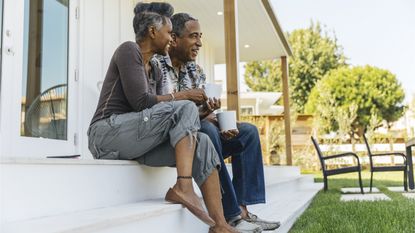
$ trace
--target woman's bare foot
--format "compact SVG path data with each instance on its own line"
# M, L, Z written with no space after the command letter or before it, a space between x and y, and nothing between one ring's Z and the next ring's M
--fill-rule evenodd
M182 204L192 213L198 218L210 226L214 226L215 222L208 214L203 208L200 200L198 196L194 192L192 183L189 184L192 186L188 187L188 186L184 188L180 186L179 182L172 188L170 188L165 197L165 200L174 203Z
M182 187L185 185L179 183L182 183L178 181L173 187L172 189L182 196L182 197L194 206L202 210L203 210L203 207L200 199L196 194L194 191L193 187L193 183L187 184L188 185L184 184L188 187Z

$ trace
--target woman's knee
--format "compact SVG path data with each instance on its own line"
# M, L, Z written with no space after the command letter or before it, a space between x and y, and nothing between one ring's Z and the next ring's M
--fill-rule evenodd
M181 101L176 101L175 104L176 108L180 109L183 113L198 113L198 110L196 106L192 101L186 100L179 100Z

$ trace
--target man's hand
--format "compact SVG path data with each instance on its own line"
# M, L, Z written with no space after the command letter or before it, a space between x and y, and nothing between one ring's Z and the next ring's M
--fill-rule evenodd
M232 129L234 130L230 130L221 132L221 135L227 140L231 139L233 138L239 134L239 130L237 129ZM215 126L219 128L219 125L218 120L216 116L216 114L212 113L205 118L203 119L210 122L215 125Z
M208 101L208 105L210 105L211 109L216 110L221 108L221 101L220 99L216 99L214 96L213 98L209 98Z
M221 132L221 135L227 140L231 139L235 137L239 134L239 130L237 129L232 129L234 130L230 130Z
M214 99L210 98L199 108L199 115L201 119L203 119L213 112L215 110L220 108L221 106L221 104L220 99L212 98Z
M206 120L210 122L215 125L215 126L219 128L219 126L217 118L215 113L211 113L205 118L203 119Z

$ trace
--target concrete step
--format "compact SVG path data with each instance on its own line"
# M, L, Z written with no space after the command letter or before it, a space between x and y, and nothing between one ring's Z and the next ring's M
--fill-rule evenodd
M143 166L131 161L72 159L21 159L1 158L0 165L1 174L0 179L2 186L0 192L2 209L8 210L2 213L1 222L21 221L36 218L63 214L98 208L102 208L138 202L151 199L162 199L169 187L176 182L176 168L154 168ZM266 185L276 184L299 175L299 168L290 166L278 166L276 167L265 167Z
M198 232L207 232L209 228L192 215L180 205L168 204L160 199L155 199L128 204L82 211L66 214L23 221L10 222L4 225L3 233L21 233L25 232L40 233L110 233L150 232L154 233L169 232L191 233ZM258 205L250 207L251 211L266 219L275 219L282 222L281 230L275 232L287 232L294 222L297 217L304 211L317 191L323 187L319 184L314 184L311 176L302 176L298 175L281 179L267 186L267 204L263 205Z
M2 186L0 190L2 209L6 210L1 217L2 222L25 220L33 218L56 215L91 209L122 205L150 199L163 198L167 190L176 180L176 172L174 168L153 168L139 165L135 162L129 161L99 160L64 159L2 159L0 165L1 174L0 179Z
M305 177L300 177L293 181L288 182L284 184L278 184L267 187L267 203L263 205L257 205L250 207L250 211L258 215L260 218L272 220L277 220L281 222L281 227L273 232L284 233L289 231L297 219L307 208L316 194L323 188L323 184L310 182L314 178L310 176L303 176Z
M102 233L107 232L111 233L148 232L156 233L175 232L191 233L192 232L208 232L208 227L196 218L180 205L168 204L159 198L155 200L145 201L130 204L84 211L61 215L24 221L12 222L5 225L1 232L8 233L25 233L29 232L34 233Z

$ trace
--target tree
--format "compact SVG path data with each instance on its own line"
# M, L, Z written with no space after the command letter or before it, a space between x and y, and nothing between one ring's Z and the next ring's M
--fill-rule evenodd
M254 61L246 64L245 69L245 81L249 88L254 91L278 92L281 91L281 79L282 75L280 66L276 60L267 60L265 61Z
M405 97L404 91L401 85L393 74L386 70L370 66L356 67L352 68L344 67L331 71L321 80L318 83L312 91L309 99L305 107L305 112L314 114L324 119L326 131L337 131L339 128L338 116L334 113L342 113L353 105L356 105L356 117L351 123L351 129L350 136L357 134L361 136L365 128L369 126L373 120L370 118L376 117L378 122L385 121L388 127L392 122L397 120L403 115L405 107L402 103ZM332 114L324 114L329 111Z
M337 43L336 37L331 38L326 30L323 36L321 27L318 22L315 26L312 22L310 28L295 30L287 36L293 51L293 55L289 60L289 67L291 92L291 96L293 101L297 107L299 112L303 112L305 103L306 103L310 92L314 85L319 80L329 71L345 65L345 58L340 47ZM281 91L281 70L279 60L273 60L271 61L258 61L246 63L245 80L248 86L254 91Z
M412 95L412 101L410 107L411 110L414 114L414 118L415 116L415 93L413 94Z

